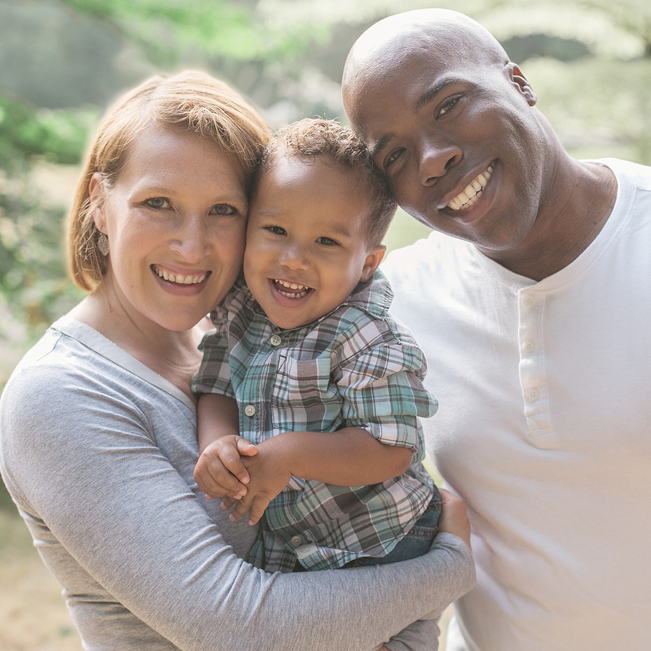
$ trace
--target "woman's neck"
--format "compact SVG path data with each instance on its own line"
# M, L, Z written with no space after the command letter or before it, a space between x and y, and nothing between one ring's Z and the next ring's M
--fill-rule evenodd
M131 315L112 299L109 293L98 289L70 312L72 317L90 326L135 358L169 381L191 398L190 380L198 368L202 356L197 349L203 334L210 324L202 323L187 331L171 331L138 315Z

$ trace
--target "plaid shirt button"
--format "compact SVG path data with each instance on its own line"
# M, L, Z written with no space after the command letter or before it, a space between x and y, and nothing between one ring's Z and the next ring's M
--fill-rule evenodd
M245 407L244 411L245 415L249 417L253 417L255 415L256 411L255 407L250 404Z
M281 338L278 334L275 334L271 336L269 341L272 346L278 346L282 343L282 339Z

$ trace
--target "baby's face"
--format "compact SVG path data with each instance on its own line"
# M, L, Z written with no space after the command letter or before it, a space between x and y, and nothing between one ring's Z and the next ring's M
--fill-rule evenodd
M344 169L322 154L313 160L287 158L280 152L260 180L256 196L250 208L244 264L244 274L251 293L274 324L282 329L290 329L312 322L331 311L344 301L360 281L370 279L382 257L384 246L370 247L367 240L367 224L370 193L361 189L358 174Z

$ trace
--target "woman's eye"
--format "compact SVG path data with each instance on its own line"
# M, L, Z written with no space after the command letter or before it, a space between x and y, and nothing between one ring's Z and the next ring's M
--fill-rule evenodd
M441 108L438 113L438 118L450 111L459 101L460 97L455 97L445 102Z
M286 231L282 227L276 226L267 226L266 229L272 233L276 234L277 235L286 235Z
M213 212L218 215L227 216L233 215L238 213L238 210L234 207L228 204L219 204L213 207Z
M337 241L331 238L327 237L321 237L316 240L318 244L322 244L328 246L338 246L339 244Z
M162 197L156 197L148 199L144 202L148 207L155 209L161 209L170 207L169 201Z

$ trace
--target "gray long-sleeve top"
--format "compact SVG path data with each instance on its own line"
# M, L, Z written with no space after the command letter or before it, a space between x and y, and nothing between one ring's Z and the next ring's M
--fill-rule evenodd
M195 406L182 392L88 326L64 316L53 326L17 367L4 390L0 407L0 467L6 484L30 530L44 562L63 587L67 604L87 651L129 650L246 651L263 648L269 651L370 651L423 615L441 609L470 589L474 582L474 567L468 548L455 536L440 533L429 555L397 564L349 570L291 574L268 574L242 561L254 539L255 529L243 523L231 523L216 500L206 501L191 476L197 457ZM412 629L415 640L427 630L427 622L417 622Z

